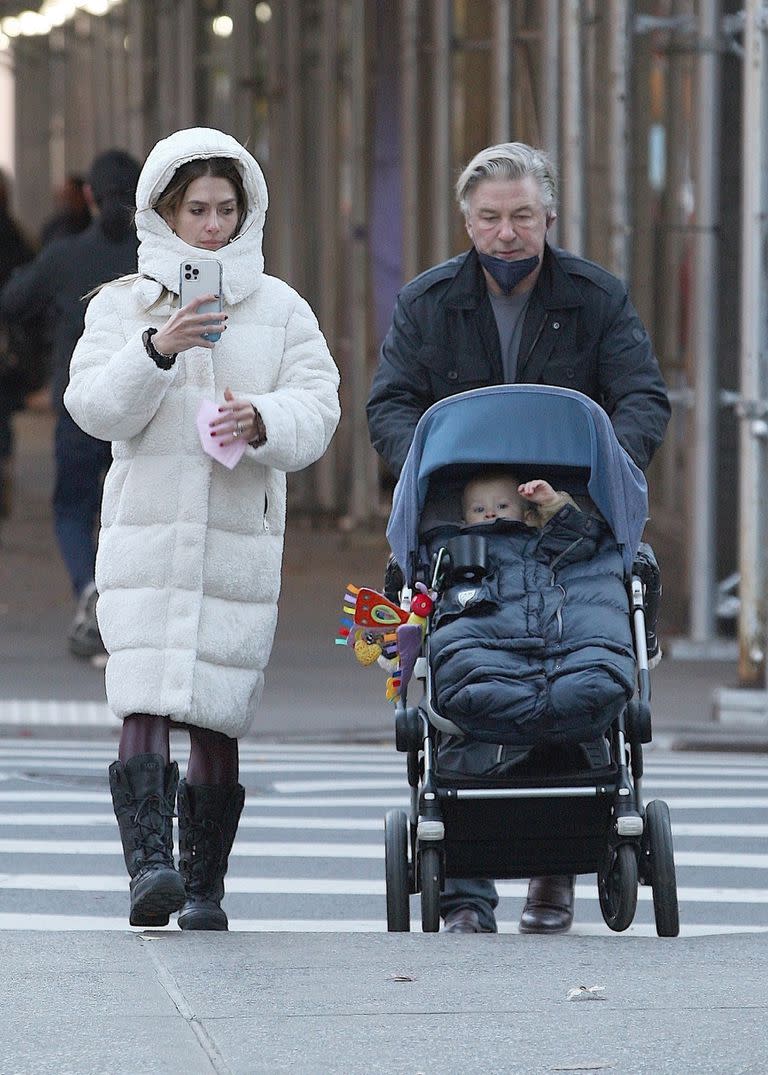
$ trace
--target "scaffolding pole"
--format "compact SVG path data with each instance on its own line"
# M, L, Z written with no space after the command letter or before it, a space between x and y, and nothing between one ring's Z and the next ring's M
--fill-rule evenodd
M765 440L768 429L765 412L766 298L766 267L765 263L766 217L765 177L766 159L766 12L761 0L745 0L742 126L741 303L740 404L739 543L740 594L739 638L739 678L742 686L765 687L766 578L765 565Z
M511 114L512 44L512 18L509 0L493 0L492 67L492 140L497 144L511 140L512 121Z
M564 0L562 15L563 93L563 131L562 160L564 213L560 229L565 247L576 254L584 254L585 227L583 174L584 170L582 71L581 52L581 0Z
M559 130L560 118L559 106L560 96L560 7L559 0L541 0L541 55L539 88L541 123L541 145L560 172L560 134ZM558 226L556 221L548 233L550 243L558 245Z
M695 213L694 252L694 289L692 339L695 372L691 474L691 534L689 580L690 604L690 638L694 644L707 644L715 639L715 597L716 581L715 558L715 457L717 437L717 331L719 291L716 280L719 204L720 51L719 46L720 0L700 0L698 19L699 45L697 60L694 128L697 132L694 150Z
M627 90L629 73L628 26L627 0L610 0L608 7L609 86L608 105L609 230L609 266L612 272L623 280L627 279L629 262L628 255L628 222L629 218L627 188L628 130L628 95Z
M431 186L432 208L430 255L432 262L437 263L449 258L452 213L451 128L452 68L452 0L432 0L432 100L431 119L432 127Z
M338 344L339 213L338 134L338 53L339 13L338 0L323 0L321 8L322 26L320 53L322 95L319 104L319 196L320 210L318 226L320 243L319 320L325 334L332 354L337 354ZM337 443L335 439L316 466L316 494L318 506L328 513L337 506Z
M351 352L348 375L349 385L351 445L350 458L355 461L350 470L349 502L346 525L359 525L370 516L372 507L371 471L375 461L370 446L366 421L366 404L369 386L368 362L370 329L369 305L368 170L368 121L367 30L366 5L348 0L347 12L350 60L350 84L349 88L350 118L349 142L350 192L349 293Z
M419 138L418 109L419 87L418 43L419 0L400 0L400 145L402 188L402 272L404 280L409 280L416 276L419 269L418 248L419 171L418 164Z

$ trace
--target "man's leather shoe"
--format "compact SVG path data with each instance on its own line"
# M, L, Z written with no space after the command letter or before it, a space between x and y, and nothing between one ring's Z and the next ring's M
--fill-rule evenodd
M443 932L454 933L478 933L483 932L480 923L478 913L474 910L470 908L460 908L448 914L445 918Z
M573 917L575 876L571 875L554 876L531 878L525 906L522 913L519 928L520 933L558 933L568 931L572 925Z

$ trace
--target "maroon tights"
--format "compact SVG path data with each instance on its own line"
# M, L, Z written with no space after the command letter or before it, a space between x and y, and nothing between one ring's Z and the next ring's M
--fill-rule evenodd
M168 717L146 714L132 714L124 718L119 747L119 760L123 764L137 755L148 753L162 755L167 765L170 760L170 728L186 730L190 737L190 753L187 767L186 780L191 785L233 785L238 783L239 771L238 741L218 732L190 725L172 723Z

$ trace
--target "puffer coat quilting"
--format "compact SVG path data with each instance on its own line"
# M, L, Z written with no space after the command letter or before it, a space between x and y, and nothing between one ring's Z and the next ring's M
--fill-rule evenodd
M235 736L245 735L255 716L276 626L286 508L286 473L308 466L325 452L339 419L337 371L310 307L288 284L263 274L261 242L267 196L259 165L234 139L211 130L180 131L155 147L145 165L137 190L140 275L105 287L90 301L85 331L74 352L65 404L77 423L90 435L113 442L113 462L105 483L96 571L99 625L109 656L106 677L108 702L118 718L136 712L159 714ZM235 157L249 196L249 215L237 239L214 255L184 244L149 206L183 160L211 156ZM213 350L195 347L182 353L171 370L160 370L148 356L141 340L146 327L161 327L178 304L179 262L213 255L223 263L223 290L229 326ZM203 451L195 420L204 399L221 403L226 386L258 408L267 433L266 445L248 448L236 467L230 471Z
M603 734L632 693L635 680L635 663L621 554L605 524L571 506L566 506L541 530L506 521L468 529L485 534L488 547L488 573L480 583L453 585L440 597L433 615L430 643L430 663L438 712L477 740L527 747L545 742L584 742Z

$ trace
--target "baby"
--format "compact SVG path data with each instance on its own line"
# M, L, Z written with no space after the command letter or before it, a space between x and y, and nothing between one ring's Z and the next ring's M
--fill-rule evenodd
M565 504L576 504L566 492L557 492L546 480L536 479L522 483L512 474L472 478L466 485L463 494L463 520L465 524L487 524L499 519L523 522L532 527L542 528Z

